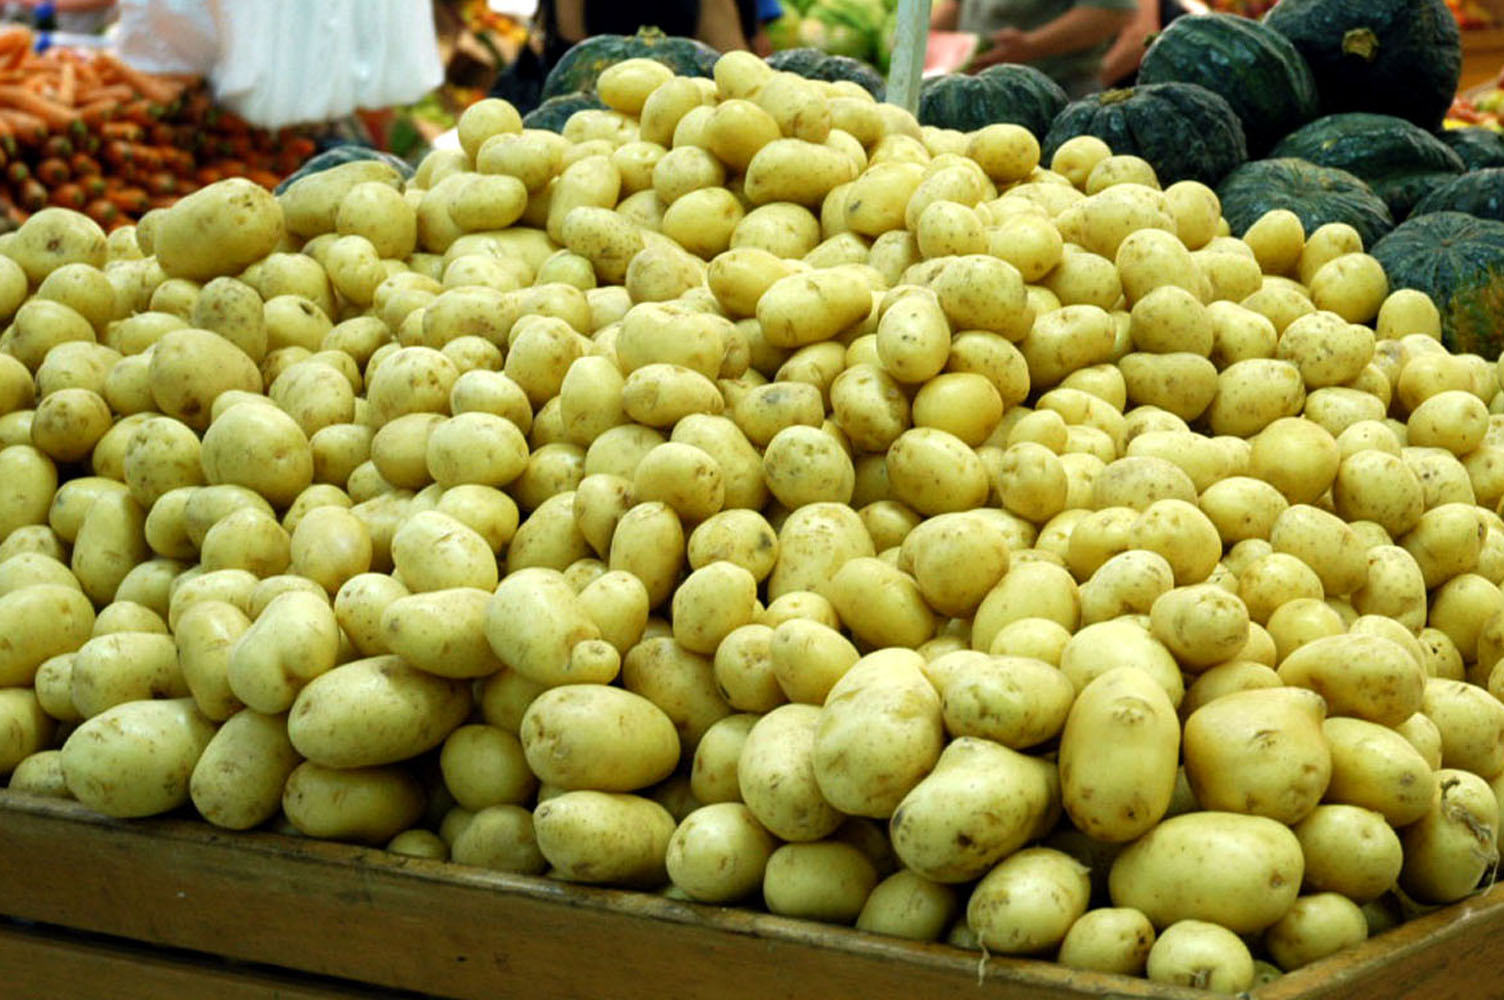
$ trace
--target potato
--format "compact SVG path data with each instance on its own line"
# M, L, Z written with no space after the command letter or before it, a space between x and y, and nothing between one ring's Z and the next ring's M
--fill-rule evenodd
M1068 968L1114 973L1121 975L1142 975L1155 938L1154 928L1145 915L1131 908L1104 907L1089 910L1074 922L1061 942L1057 960Z
M663 807L650 799L626 794L582 790L565 792L540 803L534 812L533 819L538 848L553 867L555 876L571 881L649 888L660 885L668 879L665 864L667 845L676 827L673 818Z
M1063 804L1076 828L1098 840L1121 843L1137 838L1158 822L1170 806L1179 754L1179 724L1173 704L1155 679L1140 670L1125 666L1106 671L1082 687L1070 710L1061 735L1059 762ZM1125 773L1127 761L1133 761L1133 768Z
M918 654L897 650L884 650L858 661L831 687L820 714L812 754L814 775L823 798L842 813L886 819L938 758L944 743L939 697L923 674Z
M1150 611L1152 632L1176 657L1184 669L1192 672L1230 659L1247 643L1249 619L1246 607L1233 595L1214 584L1203 583L1179 588L1166 592L1154 601Z
M485 677L502 668L501 662L492 650L486 637L485 624L492 594L483 589L462 587L401 596L386 604L380 615L380 628L385 650L398 654L410 665L436 676L458 679Z
M675 830L668 844L666 858L667 873L674 886L696 901L725 904L744 899L762 885L767 864L777 844L746 806L735 802L721 802L700 807L689 814Z
M1419 710L1435 724L1441 736L1443 766L1450 769L1463 769L1490 779L1504 770L1504 707L1493 694L1458 679L1430 677L1424 680L1423 698Z
M937 428L919 427L902 432L889 448L886 460L888 475L895 497L922 514L929 515L965 510L980 507L988 492L988 473L974 451L958 438Z
M1485 873L1498 863L1497 832L1500 814L1494 793L1485 779L1469 771L1444 768L1436 773L1437 785L1430 807L1420 820L1400 832L1405 857L1398 885L1410 897L1422 903L1452 903L1472 893Z
M440 766L445 788L460 806L475 812L499 805L515 805L529 802L537 788L538 780L528 766L521 741L511 731L487 724L461 725L446 738L440 756Z
M1340 635L1315 639L1289 654L1279 665L1280 677L1288 684L1310 688L1325 698L1333 715L1353 715L1386 725L1397 725L1421 708L1421 701L1426 682L1424 671L1404 647L1385 638L1367 635Z
M550 687L576 682L603 683L615 676L615 667L604 678L587 668L587 663L571 659L575 645L601 637L601 631L590 618L583 603L557 570L530 568L510 573L495 590L486 614L486 634L493 650L505 665L532 680Z
M463 720L471 705L468 686L424 673L391 656L351 661L312 678L298 693L287 718L288 735L300 755L321 766L350 768L373 767L405 760L436 746ZM356 732L362 734L357 741L350 737Z
M105 235L98 225L79 213L56 208L44 208L32 214L18 229L5 254L24 270L26 278L34 284L39 284L56 269L79 262L102 270L106 263L108 253Z
M1150 949L1146 964L1146 975L1151 982L1203 989L1221 993L1241 993L1254 985L1254 961L1248 948L1236 934L1219 924L1193 919L1180 919L1164 928Z
M746 570L730 562L715 562L695 570L680 585L673 596L672 615L675 640L688 649L705 654L714 654L726 635L735 629L752 622L757 604L757 580Z
M1027 954L1058 946L1070 928L1085 912L1089 904L1090 886L1087 867L1067 854L1045 847L1030 847L1012 854L987 873L973 891L967 906L967 921L985 947L1008 954Z
M399 832L412 826L423 810L424 798L421 783L404 769L393 767L342 769L327 768L305 761L288 776L282 795L283 811L293 828L307 836L372 844L385 843Z
M94 637L80 647L74 656L70 673L70 698L77 712L84 718L95 716L115 705L137 700L186 697L189 692L179 666L177 652L172 637L165 634L145 632L119 632Z
M251 619L235 605L219 600L201 600L186 608L178 618L174 635L177 648L177 661L184 681L200 712L213 721L225 721L244 707L228 684L228 662L235 642L252 624Z
M1109 883L1113 905L1138 908L1160 929L1184 919L1207 920L1238 933L1257 933L1280 919L1293 903L1302 881L1304 866L1299 842L1289 828L1270 818L1209 810L1170 817L1123 850L1112 864Z
M61 750L42 750L31 754L15 765L7 787L14 791L31 795L66 799L71 797L61 771Z
M194 807L209 823L226 829L243 830L258 826L275 816L281 807L283 790L288 777L301 760L288 739L285 717L260 714L246 708L232 716L221 725L203 751L190 777L189 790Z
M293 704L299 691L311 680L334 667L339 651L339 627L333 610L324 599L305 592L292 591L275 598L249 628L235 638L225 669L229 689L243 704L269 715L287 711Z
M54 720L45 710L37 694L26 688L0 689L0 748L0 773L12 773L27 759L45 750L52 744L56 729ZM13 774L10 787L19 788Z
M879 879L870 860L856 847L837 841L820 842L786 844L773 851L767 860L762 883L764 899L770 912L785 916L835 923L853 923Z
M891 832L894 851L907 869L936 882L957 883L979 878L1001 860L1054 824L1059 811L1059 780L1052 764L981 739L961 736L946 746L931 772L910 791L892 815Z
M1339 893L1360 904L1377 899L1394 886L1402 866L1402 850L1399 836L1381 814L1353 805L1319 805L1292 829L1300 841L1305 861L1305 888L1310 891Z
M239 177L217 182L176 202L163 216L152 241L155 258L169 276L203 280L223 275L233 275L271 252L283 236L283 214L273 196L265 188Z
M212 724L198 713L190 699L122 702L81 724L69 736L62 748L61 766L70 794L86 807L117 818L143 817L170 811L188 802L191 773L215 732Z
M672 722L654 703L629 691L598 684L570 684L549 689L533 701L522 718L520 736L528 764L543 782L566 789L591 789L614 792L638 791L667 777L679 762L680 744Z
M58 583L37 583L12 590L0 597L0 634L6 637L0 648L0 687L25 687L31 685L40 665L56 656L76 651L90 639L95 621L95 611L89 600L77 587ZM31 623L48 622L48 628L35 628Z
M814 770L815 739L822 712L816 706L792 704L776 707L761 718L748 733L738 763L737 775L742 799L762 825L782 840L815 841L831 834L844 817L822 797Z
M1324 706L1320 698L1299 688L1267 688L1233 692L1202 705L1186 719L1184 741L1186 777L1203 808L1267 816L1291 825L1307 815L1322 798L1333 770L1332 754L1323 735Z
M858 639L876 647L893 646L916 647L933 636L935 628L934 614L924 602L922 594L912 576L876 557L860 556L847 560L822 589L844 623Z

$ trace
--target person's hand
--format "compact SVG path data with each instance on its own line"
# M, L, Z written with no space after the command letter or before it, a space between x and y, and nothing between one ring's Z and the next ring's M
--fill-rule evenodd
M970 68L974 71L983 69L989 66L1004 63L1025 63L1033 60L1035 56L1028 34L1022 30L1014 27L1006 27L994 32L988 36L989 45L974 58Z

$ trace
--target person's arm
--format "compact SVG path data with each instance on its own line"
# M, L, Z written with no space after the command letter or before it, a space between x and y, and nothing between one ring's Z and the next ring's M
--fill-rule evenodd
M1124 78L1137 69L1147 47L1148 37L1161 29L1159 0L1139 0L1138 9L1133 18L1120 34L1103 58L1100 74L1100 80L1104 86L1109 86Z
M696 38L720 52L749 49L749 44L741 25L740 13L735 0L701 0Z
M584 0L553 0L554 16L558 36L567 43L574 44L584 40L586 36Z
M1027 33L1017 28L1004 28L990 35L991 47L980 53L972 65L976 69L1003 62L1026 63L1050 56L1066 54L1091 48L1117 35L1135 15L1134 11L1082 5L1078 5L1059 17Z
M931 9L930 24L931 30L942 31L954 31L958 29L960 6L959 0L936 0Z

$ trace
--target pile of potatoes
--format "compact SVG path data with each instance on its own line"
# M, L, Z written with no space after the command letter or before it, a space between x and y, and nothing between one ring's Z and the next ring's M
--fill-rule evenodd
M406 183L382 163L352 162L299 181L279 197L230 179L106 236L83 215L49 208L0 246L0 759L10 787L128 818L191 807L220 828L277 828L501 870L646 890L1235 993L1493 882L1504 771L1504 395L1493 359L1448 353L1426 297L1397 290L1344 224L1308 232L1285 210L1230 238L1213 191L1185 181L1162 190L1145 162L1076 138L1043 167L1035 137L1011 124L963 134L926 128L851 84L807 82L738 52L698 80L634 59L600 75L605 110L577 113L563 135L527 130L504 101L481 101L459 123L461 150L432 153Z

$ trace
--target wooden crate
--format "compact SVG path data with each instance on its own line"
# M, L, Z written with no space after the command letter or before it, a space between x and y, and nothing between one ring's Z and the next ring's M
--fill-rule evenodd
M187 820L113 821L69 803L0 792L0 914L45 926L0 922L0 994L8 1000L246 1000L276 996L288 1000L390 1000L415 994L470 1000L586 1000L647 997L681 1000L915 1000L967 996L1030 1000L1204 1000L1207 994L1120 977L1077 972L1040 962L981 956L942 945L918 944L751 912L686 904L651 895L582 887L391 855L381 851L262 833L235 834ZM1503 997L1504 891L1504 887L1429 915L1256 991L1251 1000L1485 1000Z

